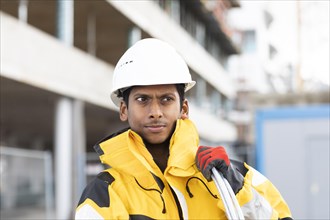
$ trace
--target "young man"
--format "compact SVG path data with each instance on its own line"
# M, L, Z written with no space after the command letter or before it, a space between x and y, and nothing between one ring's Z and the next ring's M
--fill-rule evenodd
M230 161L223 147L198 147L199 143L198 134L193 122L189 120L189 105L184 96L185 92L194 86L189 70L185 62L173 48L166 43L156 39L143 39L128 49L118 62L114 70L112 100L119 108L119 113L121 121L128 121L130 128L110 136L103 140L94 147L99 154L101 161L111 167L98 175L86 188L83 193L76 211L76 219L226 219L225 209L216 187L211 178L211 170L214 166L228 181L234 191L246 219L291 219L290 210L278 191L268 180L255 170L246 164L235 161Z

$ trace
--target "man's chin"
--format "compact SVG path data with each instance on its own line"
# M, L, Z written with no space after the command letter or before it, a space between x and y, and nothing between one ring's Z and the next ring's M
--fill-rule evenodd
M146 145L161 145L166 144L168 145L169 143L169 139L167 138L159 138L155 139L145 139L144 141Z

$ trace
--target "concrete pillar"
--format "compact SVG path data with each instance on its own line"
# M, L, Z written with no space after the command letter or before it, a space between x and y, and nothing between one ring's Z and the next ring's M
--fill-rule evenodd
M212 113L213 113L217 116L220 111L221 105L221 95L217 90L213 90L215 91L212 91L211 98L211 103L212 107L211 105Z
M55 123L55 181L56 215L56 219L69 219L72 211L72 134L73 128L72 121L72 100L68 98L61 98L56 102Z
M206 81L200 77L199 76L198 81L196 87L196 103L199 107L203 107L203 106L207 100L206 101L207 96L206 94L207 86Z
M68 46L72 46L73 45L74 29L74 1L72 0L57 0L58 4L57 5L57 36L62 42Z
M19 20L24 22L27 23L28 19L28 0L21 0L19 1L18 12L18 18Z
M142 32L141 29L135 26L136 27L133 27L129 30L128 35L128 47L130 47L136 42L140 40L141 40L142 36Z
M86 180L86 135L84 108L84 102L80 100L74 100L73 105L73 163L73 202L74 207L79 200L83 190L86 186L87 181Z
M94 9L89 12L87 20L87 52L90 54L95 56L96 54L97 45L96 44L96 15Z
M55 123L55 191L56 219L72 219L73 204L72 195L73 197L72 188L73 164L72 160L73 144L73 102L70 98L62 97L56 102ZM74 0L58 0L57 18L57 35L60 41L61 41L66 45L70 47L73 45L73 37L74 29L73 22Z

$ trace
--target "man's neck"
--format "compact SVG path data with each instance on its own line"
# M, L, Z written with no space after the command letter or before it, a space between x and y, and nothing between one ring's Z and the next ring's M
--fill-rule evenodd
M169 140L166 141L160 144L152 144L145 142L145 144L148 150L152 156L155 162L163 173L164 173L165 170L167 166L167 162L169 155Z

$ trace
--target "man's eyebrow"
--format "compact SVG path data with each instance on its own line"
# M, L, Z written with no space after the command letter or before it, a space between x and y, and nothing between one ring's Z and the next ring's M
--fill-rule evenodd
M168 92L161 94L160 97L167 96L175 96L175 92Z
M148 97L151 96L143 92L140 92L133 94L134 97L139 96L146 96Z
M143 91L141 92L137 92L134 94L132 95L135 96L145 96L150 97L152 96L147 93L148 92L143 92ZM159 97L168 96L170 96L168 95L175 96L175 92L166 92L162 93L156 96Z
M135 98L142 97L147 98L151 98L152 96L146 92L140 91L142 92L137 92L134 94L132 94L132 97Z

